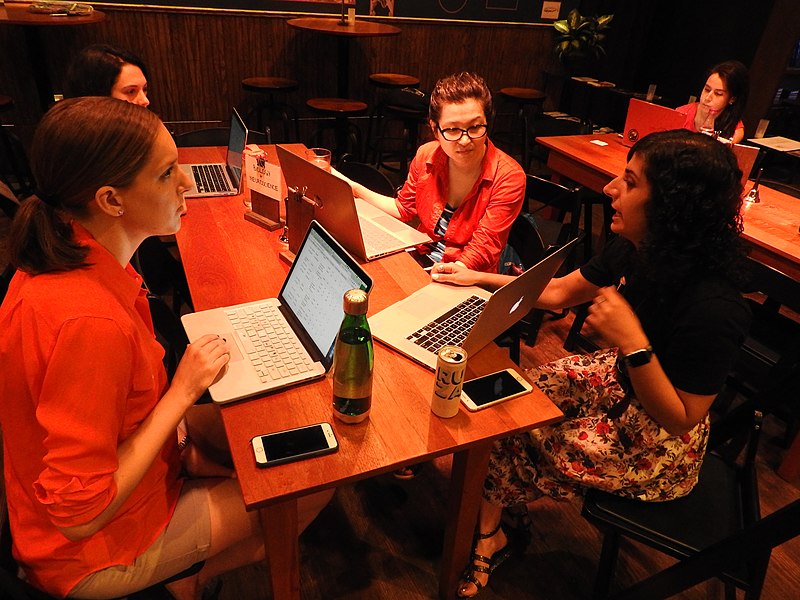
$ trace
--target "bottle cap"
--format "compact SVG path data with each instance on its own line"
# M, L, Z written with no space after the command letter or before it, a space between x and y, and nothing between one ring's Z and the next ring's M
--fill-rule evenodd
M366 292L360 289L352 289L344 293L344 313L351 315L362 315L367 313L368 307L368 297Z

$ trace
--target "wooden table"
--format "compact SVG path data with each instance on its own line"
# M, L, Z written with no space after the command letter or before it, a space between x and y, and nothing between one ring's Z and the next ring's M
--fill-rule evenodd
M539 391L475 414L462 409L453 419L441 419L431 414L430 407L434 373L376 343L372 409L369 419L359 425L344 425L333 419L331 405L332 394L330 377L270 395L224 406L221 412L247 510L260 510L264 530L274 599L299 599L299 548L297 536L297 499L307 493L328 489L447 454L454 454L439 590L441 598L453 598L460 573L468 561L484 476L492 440L559 420L563 414ZM269 232L243 219L242 197L188 199L188 212L177 238L196 310L276 296L289 267L279 259L279 232ZM249 442L253 436L322 421L332 422L340 445L338 453L266 469L256 468ZM428 277L406 253L400 253L364 265L375 282L370 298L370 315L428 283ZM469 359L468 374L475 377L511 365L505 352L493 345ZM179 149L181 162L218 161L224 156L222 148ZM274 148L266 146L270 162L277 162ZM291 145L299 153L302 145Z
M88 16L76 16L52 15L28 12L29 3L16 3L6 2L0 9L0 24L23 26L31 67L31 71L36 83L41 108L45 112L54 101L52 84L48 72L48 63L46 59L40 31L41 27L74 26L96 23L105 20L105 13L95 10Z
M800 281L800 198L796 198L760 184L761 202L757 204L743 203L744 238L749 244L751 257ZM627 160L628 147L623 144L617 134L587 135L540 137L535 140L550 150L547 165L555 173L600 193L605 185L624 170ZM593 140L605 142L605 146L593 144Z
M288 25L297 29L315 32L326 35L332 35L338 37L337 70L337 97L342 98L349 98L349 50L351 38L359 37L373 37L399 35L401 30L397 27L382 23L357 19L343 26L340 19L336 18L312 17L304 17L287 20Z

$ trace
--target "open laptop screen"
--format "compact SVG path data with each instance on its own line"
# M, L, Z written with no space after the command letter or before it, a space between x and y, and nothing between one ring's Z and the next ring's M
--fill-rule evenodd
M235 107L232 112L229 141L226 156L226 162L229 168L228 170L234 187L240 188L240 183L243 164L243 153L247 139L247 127Z
M280 292L279 299L282 305L287 308L316 346L321 356L325 357L324 363L331 359L336 336L344 315L343 304L344 293L350 289L359 288L369 292L372 282L354 260L331 238L320 234L321 226L313 222Z

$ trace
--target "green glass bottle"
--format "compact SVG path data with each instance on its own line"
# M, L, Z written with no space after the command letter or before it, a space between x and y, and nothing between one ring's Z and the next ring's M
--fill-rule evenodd
M345 423L359 423L368 417L371 406L373 364L374 360L372 337L366 316L368 306L368 296L362 289L352 289L344 294L344 317L334 346L333 385L333 415Z

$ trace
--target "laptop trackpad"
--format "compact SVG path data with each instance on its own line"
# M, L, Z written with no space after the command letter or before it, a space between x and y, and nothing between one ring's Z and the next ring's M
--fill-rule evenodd
M403 307L403 311L416 317L427 317L431 316L431 306L438 306L441 302L443 297L432 290L422 292L414 296L412 301L404 303Z
M237 339L237 334L233 331L229 331L220 335L228 342L228 346L230 349L230 358L229 362L234 362L243 359L243 355L240 349L239 345L239 341Z
M372 218L372 221L377 224L392 232L401 232L406 230L407 226L403 223L397 219L389 215Z

